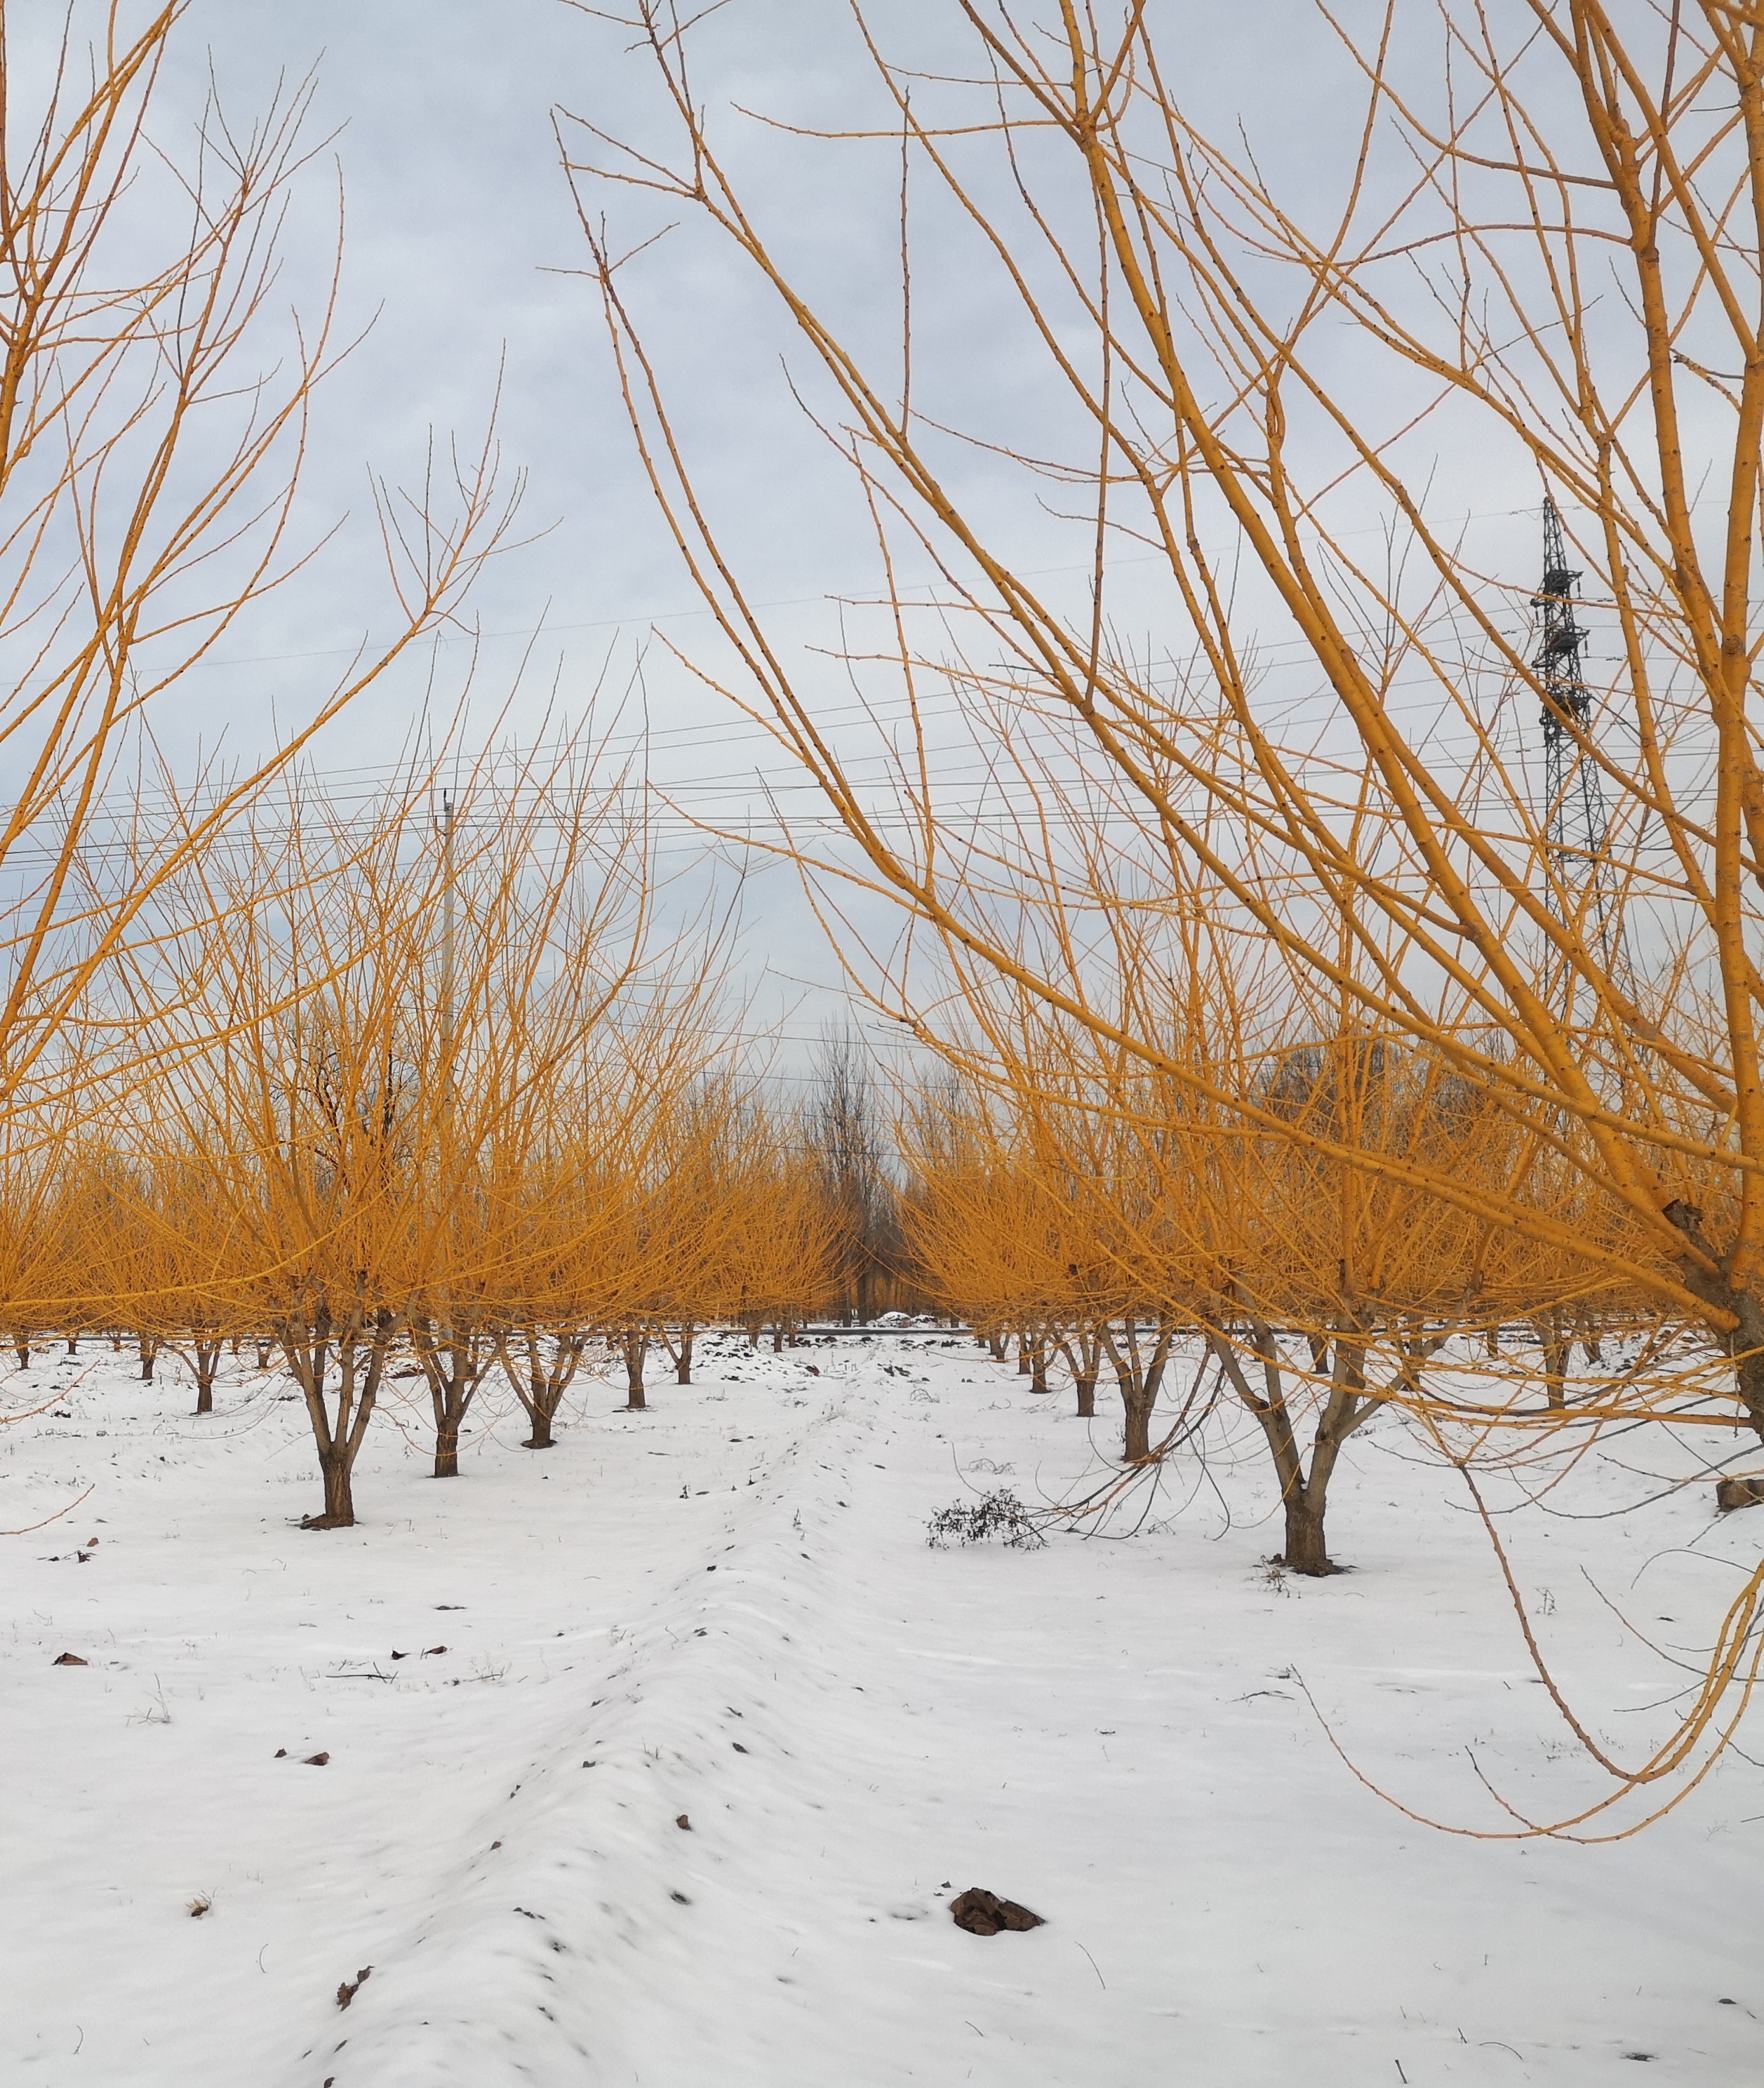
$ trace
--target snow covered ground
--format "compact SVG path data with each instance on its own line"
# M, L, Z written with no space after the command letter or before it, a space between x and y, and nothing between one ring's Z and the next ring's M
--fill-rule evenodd
M927 1549L925 1518L970 1486L1060 1490L1093 1464L1086 1426L968 1344L901 1337L752 1356L736 1341L706 1343L695 1388L655 1384L647 1417L593 1383L554 1453L523 1453L512 1420L474 1432L460 1482L430 1481L416 1414L377 1419L358 1481L359 1529L309 1534L294 1525L319 1502L309 1437L285 1380L238 1376L200 1423L177 1365L142 1387L127 1357L41 1355L8 1401L66 1381L58 1409L0 1433L0 1524L15 1530L93 1487L71 1517L6 1543L3 2082L36 2088L857 2088L910 2082L1037 2088L1655 2082L1740 2084L1764 2076L1764 1771L1732 1755L1676 1813L1637 1839L1600 1847L1457 1838L1415 1824L1354 1780L1293 1679L1301 1675L1353 1763L1407 1806L1466 1825L1503 1824L1471 1760L1520 1811L1559 1818L1602 1789L1533 1679L1481 1531L1398 1421L1355 1442L1330 1519L1349 1577L1298 1585L1268 1574L1269 1481L1241 1437L1205 1480L1188 1465L1137 1536L1021 1551ZM1686 1676L1663 1656L1700 1644L1764 1530L1764 1509L1710 1527L1706 1485L1611 1518L1691 1457L1656 1430L1616 1438L1536 1512L1507 1521L1520 1579L1578 1708L1625 1758L1640 1758ZM1047 1925L985 1940L957 1929L946 1902L972 1884L1024 1901ZM1599 1598L1602 1589L1662 1649L1651 1653Z

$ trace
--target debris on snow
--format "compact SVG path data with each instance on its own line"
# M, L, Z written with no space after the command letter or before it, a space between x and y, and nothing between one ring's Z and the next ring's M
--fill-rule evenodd
M951 1904L950 1912L957 1925L971 1934L988 1937L1003 1931L1025 1932L1045 1924L1044 1919L1017 1902L1003 1898L983 1888L973 1887L962 1893Z
M935 1548L955 1542L966 1546L1000 1534L1007 1547L1034 1550L1046 1544L1037 1513L1023 1504L1008 1487L988 1491L972 1504L958 1502L936 1511L927 1521L927 1542Z

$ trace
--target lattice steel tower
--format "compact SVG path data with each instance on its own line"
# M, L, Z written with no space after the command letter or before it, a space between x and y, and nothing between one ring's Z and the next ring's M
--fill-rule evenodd
M1548 860L1559 886L1560 902L1570 915L1578 911L1579 896L1586 895L1585 925L1608 963L1617 955L1614 882L1606 858L1608 821L1600 768L1585 749L1591 731L1591 695L1585 682L1582 648L1588 634L1575 623L1573 595L1581 573L1569 567L1561 518L1552 498L1544 505L1544 569L1540 589L1531 602L1541 624L1541 644L1534 663L1544 699L1542 722L1546 762Z

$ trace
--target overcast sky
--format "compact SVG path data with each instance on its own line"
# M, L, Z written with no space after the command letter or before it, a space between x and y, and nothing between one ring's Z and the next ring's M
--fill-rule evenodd
M347 199L344 316L366 336L321 398L302 519L315 536L347 510L354 520L301 583L197 677L181 712L184 727L245 738L297 721L362 635L387 623L363 495L368 468L407 480L419 471L430 430L476 438L502 368L501 434L508 471L527 475L524 524L537 539L498 565L481 587L473 717L530 738L552 706L578 717L597 682L615 702L646 654L642 685L657 781L700 809L730 817L757 804L760 782L789 786L756 735L665 656L651 630L714 662L710 629L639 476L609 360L552 122L560 105L643 144L662 138L648 69L619 29L555 0L194 0L169 90L169 114L194 116L211 58L224 100L241 113L316 66L315 138L332 131ZM833 496L821 446L781 381L780 355L793 347L769 295L701 229L687 224L632 267L632 289L661 357L705 489L754 597L773 604L781 641L832 644L838 629L831 597L874 588L876 571L850 491ZM732 0L699 36L696 85L760 215L846 320L872 342L888 339L898 285L893 144L816 148L734 114L736 105L798 126L846 128L885 120L884 107L841 0ZM1215 126L1247 115L1260 148L1299 192L1329 158L1332 124L1353 120L1347 69L1299 0L1216 14L1167 0L1185 93L1203 100ZM914 306L945 413L978 429L1018 418L1043 376L1013 349L1000 286L975 268L927 195ZM782 1007L777 978L811 982L793 1027L811 1033L836 1003L832 967L788 872L771 871L750 887L742 964L760 1020ZM334 772L386 763L405 745L425 695L416 670L375 691L331 733L319 761ZM1024 565L1046 570L1072 558L1071 539L1021 498L1019 480L976 451L962 464L968 492L990 520ZM335 199L329 169L315 167L289 237L289 294L312 303L323 293ZM967 55L948 0L889 0L876 19L929 70ZM677 213L615 192L604 195L615 246L632 243ZM1459 474L1469 509L1509 514L1530 491L1471 471ZM469 648L442 648L434 708L451 705ZM1147 643L1180 646L1151 594L1142 604ZM665 840L677 863L704 847L673 819ZM1532 556L1518 539L1490 551L1491 565ZM837 667L824 664L828 700L851 700ZM1117 609L1139 613L1129 572Z
M368 331L320 398L303 517L314 534L347 510L354 519L308 575L199 677L182 719L208 734L290 723L319 695L358 635L387 623L363 494L368 467L408 481L419 471L430 431L476 438L502 370L501 439L508 473L527 477L521 533L536 538L487 573L473 601L486 640L477 650L472 713L482 729L530 737L550 713L579 717L595 686L635 724L647 717L657 780L709 814L743 815L761 779L782 783L757 735L657 650L653 626L689 648L709 644L707 623L644 485L612 380L596 293L578 273L587 258L552 123L559 103L623 127L647 123L643 69L623 53L629 38L552 0L198 0L184 33L169 100L193 113L211 57L225 101L248 113L288 78L317 67L313 135L332 133L347 200L344 273L346 328ZM687 229L649 270L657 311L699 353L706 327L717 336L713 382L700 370L683 411L760 600L811 605L871 578L862 540L799 498L786 452L803 439L799 415L777 383L776 337L751 316L757 294L728 260ZM747 2L704 41L713 94L799 120L823 121L867 88L837 6ZM819 935L786 871L750 878L739 970L757 1023L794 1005L791 1029L810 1036L843 1003ZM425 694L414 667L362 702L328 735L319 763L334 771L383 764L398 753ZM322 293L333 220L330 169L310 174L289 240L289 292L312 306ZM860 285L876 265L832 196L779 195L764 138L752 165L799 229L813 214ZM449 708L473 648L443 648L433 709ZM705 847L680 821L662 815L663 847L675 870ZM630 693L639 655L646 656L640 703Z
M473 604L486 640L474 652L473 719L529 737L552 712L579 717L592 690L647 726L657 782L705 816L764 819L762 787L799 811L808 795L726 704L668 658L653 632L714 661L714 637L640 477L610 363L553 118L560 105L644 143L663 137L648 68L619 30L553 0L195 0L180 43L161 127L195 118L212 61L223 100L238 117L316 67L313 136L331 134L346 198L344 329L366 336L321 393L302 514L314 537L346 511L353 519L308 574L187 684L170 737L225 728L238 745L296 721L319 699L361 635L388 622L364 491L367 469L412 479L431 432L476 437L501 370L500 435L508 473L527 477L522 533L537 538L487 573ZM635 290L675 383L673 400L748 586L787 642L834 642L837 594L875 590L876 565L855 504L829 495L822 446L782 382L774 302L713 238L686 223L642 262ZM872 123L884 108L845 9L831 0L735 0L697 39L698 85L760 212L861 327L891 329L898 277L893 144L819 158L811 182L796 143L734 113L738 107L802 125ZM749 871L739 972L757 1024L793 1008L789 1028L808 1037L845 1005L837 970L788 869ZM353 706L317 757L347 792L353 770L395 759L426 695L417 663ZM918 320L930 341L957 329L950 398L975 417L1013 381L1003 330L940 293L933 276L923 286ZM335 219L329 165L312 169L289 236L288 293L311 308L323 293ZM942 0L891 0L887 24L923 58L965 55ZM614 192L602 200L625 244L679 214ZM443 647L431 708L449 708L473 648ZM691 863L706 844L668 814L660 819L670 868ZM1025 514L1012 526L1028 563L1069 556Z

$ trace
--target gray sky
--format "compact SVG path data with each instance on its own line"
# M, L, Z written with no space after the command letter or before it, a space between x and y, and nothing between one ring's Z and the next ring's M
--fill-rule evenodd
M387 622L364 498L366 469L413 477L431 430L475 438L502 364L501 435L508 468L529 477L523 524L539 539L502 562L482 583L473 718L530 738L552 706L576 717L598 682L609 704L631 689L640 653L657 781L697 811L734 821L760 810L762 783L805 802L756 734L665 655L650 627L714 665L714 638L638 473L598 314L551 122L559 103L644 144L662 136L646 66L616 28L549 0L195 0L169 101L193 113L212 59L226 103L248 112L285 75L319 67L314 135L332 130L347 195L345 319L367 335L322 394L303 516L315 535L347 510L353 517L312 571L193 680L179 727L209 736L224 722L238 744L302 716L359 637ZM872 593L876 570L858 507L784 383L780 355L815 388L772 297L703 229L687 222L632 266L629 277L713 510L783 645L837 644L837 594ZM885 111L844 6L832 0L732 0L698 37L696 86L756 210L884 370L898 334L895 146L816 147L735 115L735 104L802 126L874 124ZM1348 69L1300 0L1220 14L1154 0L1176 29L1184 92L1228 128L1245 109L1272 170L1300 194L1326 182L1355 109ZM1069 409L1008 319L1006 292L926 186L915 192L916 319L930 410L983 434L1031 425L1045 390L1051 448ZM811 1034L838 1002L833 967L786 870L751 880L741 966L759 1022L773 1018L800 979L812 986L790 1026ZM386 764L400 751L426 700L439 715L454 703L470 648L441 647L431 696L417 667L375 691L328 734L319 764L340 772ZM1023 500L1019 475L971 449L953 463L967 497L1023 566L1082 602L1071 528ZM1457 460L1453 497L1494 527L1488 564L1531 563L1532 525L1514 519L1531 490L1479 458ZM948 0L891 0L876 19L929 70L966 61L966 41ZM315 167L290 237L289 295L316 299L326 272L335 195L326 166ZM1115 573L1115 611L1153 647L1181 644L1152 573L1141 589L1128 558ZM606 196L615 246L632 244L679 212L616 191ZM809 655L805 670L830 704L853 702L842 666ZM664 845L678 867L703 851L683 822L664 815Z
M353 518L313 570L196 678L182 725L241 736L293 720L317 698L360 635L387 621L364 496L366 467L409 481L419 470L430 431L477 435L502 366L501 440L508 470L528 479L520 533L537 537L487 573L473 601L486 640L477 650L472 730L532 736L551 708L576 718L597 683L635 725L647 707L657 780L707 815L746 817L769 763L761 738L662 655L649 636L653 621L687 648L709 643L709 625L639 476L631 436L613 389L596 293L576 274L586 259L551 124L558 101L614 122L647 116L633 98L643 77L619 34L552 0L199 0L186 28L172 98L194 110L210 56L228 105L248 113L287 75L318 67L314 136L332 130L347 199L344 304L349 327L370 330L320 397L305 511L315 533L347 510ZM690 336L716 328L714 368L696 370L686 417L713 492L725 502L756 596L801 618L831 591L869 581L863 541L801 498L790 466L805 434L777 379L776 334L759 321L752 286L688 227L649 268L662 323ZM862 83L837 8L749 2L707 45L718 96L819 121ZM749 877L740 974L757 1023L799 1000L790 1029L810 1035L843 1003L820 936L786 870ZM319 766L348 772L395 757L426 695L416 666L361 701L326 738ZM310 175L290 243L289 292L314 303L323 281L335 203L329 169ZM860 285L871 269L834 198L820 198L821 229ZM432 709L443 715L454 700L473 648L441 648ZM679 819L662 814L663 848L673 869L687 867L704 846ZM766 198L802 220L801 199L778 191L775 153L762 136L754 165ZM630 693L640 652L646 655L640 701Z
M320 396L304 512L315 535L347 511L353 518L313 568L196 676L174 729L245 736L296 720L318 700L362 632L384 627L385 605L364 493L366 466L407 481L419 470L430 430L475 436L502 366L500 432L508 469L528 476L522 532L538 537L486 574L473 602L486 639L476 652L473 718L530 736L553 705L576 717L597 682L634 722L646 708L657 782L704 817L766 820L763 790L798 812L810 797L754 732L666 656L651 630L716 663L714 636L643 482L613 380L595 289L577 275L586 257L552 126L557 104L645 143L662 135L645 65L623 33L554 0L197 0L169 98L194 113L211 57L225 103L248 113L287 75L318 67L314 136L332 131L346 195L345 329L369 331ZM876 567L861 514L781 379L781 353L803 370L772 297L702 229L685 222L636 267L632 287L672 383L672 400L746 583L786 644L836 644L838 593L874 593ZM758 209L861 335L891 343L897 330L897 148L808 148L734 113L736 105L804 126L875 122L884 107L844 8L821 0L735 0L698 40L698 82ZM749 871L739 974L757 1025L795 1003L790 1030L808 1036L845 1006L836 969L788 868ZM963 302L925 283L917 322L944 370L948 410L974 423L1041 375L1013 366L983 301L1001 293L971 277ZM319 765L345 774L395 758L426 696L416 662L358 703L325 739ZM335 216L331 170L310 173L290 239L289 293L313 303L323 282ZM897 0L888 23L923 53L962 56L940 0ZM610 193L615 243L633 243L679 212ZM1025 513L1008 525L1031 566L1072 558L1064 537ZM473 648L443 646L430 707L449 709ZM704 845L681 819L659 815L669 863L687 871ZM842 670L810 664L834 704L852 704ZM981 498L992 467L982 455L963 463L964 483ZM641 704L628 693L642 655Z

